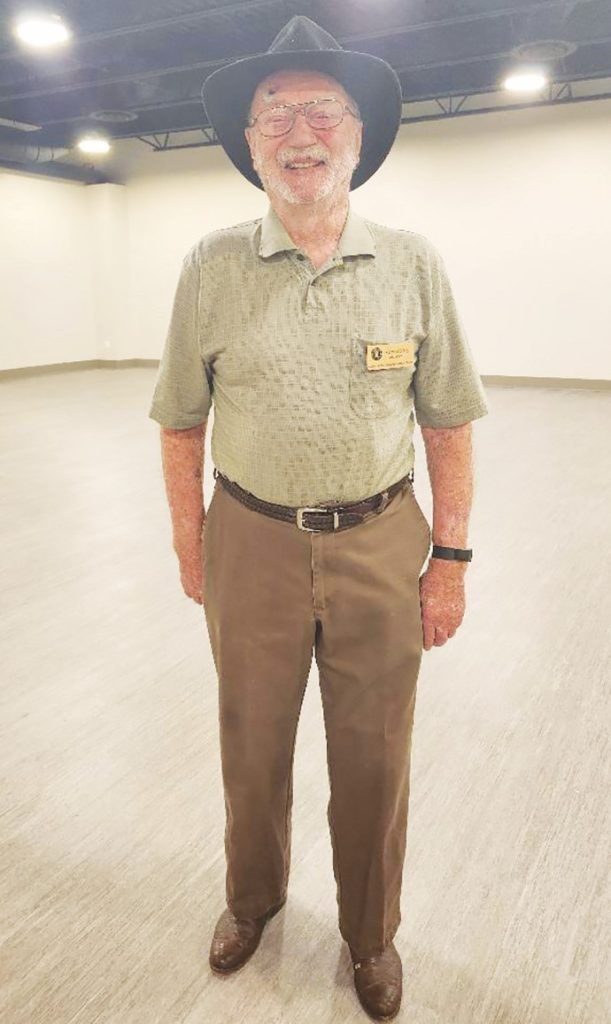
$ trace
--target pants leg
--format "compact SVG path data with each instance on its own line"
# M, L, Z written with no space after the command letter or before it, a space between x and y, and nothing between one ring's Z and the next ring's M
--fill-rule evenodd
M290 862L293 758L298 721L312 658L315 623L313 618L309 535L291 525L248 509L217 483L209 507L203 534L204 610L218 678L221 761L226 813L225 845L227 906L239 917L257 917L281 902L286 894Z
M328 811L339 912L339 931L358 957L378 955L393 938L401 920L400 900L406 843L412 727L423 640L418 580L430 544L430 528L409 486L399 493L381 514L343 533L312 535L316 614L320 624L315 645L326 731L330 795Z

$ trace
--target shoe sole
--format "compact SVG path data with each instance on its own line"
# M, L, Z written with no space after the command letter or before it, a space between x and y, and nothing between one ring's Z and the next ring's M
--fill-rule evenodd
M209 958L209 966L214 973L220 976L226 976L237 972L248 963L258 948L263 933L262 931L258 942L250 954L242 961L233 967L223 968L214 965ZM265 915L265 924L283 908L286 902L286 896L281 904L267 912Z

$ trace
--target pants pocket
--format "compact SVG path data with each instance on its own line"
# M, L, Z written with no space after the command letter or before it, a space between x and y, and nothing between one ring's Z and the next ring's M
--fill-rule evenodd
M413 485L408 482L406 489L409 502L413 507L423 528L423 539L426 546L425 556L431 546L432 534L431 527L423 512L414 492Z

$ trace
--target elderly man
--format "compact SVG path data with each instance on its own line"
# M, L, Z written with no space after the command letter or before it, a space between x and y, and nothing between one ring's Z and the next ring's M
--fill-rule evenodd
M400 123L401 93L393 69L375 57L345 51L315 23L297 16L280 33L267 53L225 66L205 80L203 94L208 116L233 163L270 200L266 216L205 235L185 257L149 416L161 423L163 465L183 588L204 609L219 685L219 720L226 817L226 905L212 937L210 964L220 974L240 968L257 948L265 923L286 901L291 845L292 766L298 720L313 653L318 667L325 723L330 793L328 812L341 934L350 948L356 992L364 1008L378 1020L394 1017L401 1003L402 967L393 939L401 920L400 899L406 839L412 725L421 652L446 643L463 620L468 521L472 499L471 420L486 415L487 405L440 256L424 236L362 219L350 207L349 192L375 172L389 151ZM423 432L433 495L433 532L412 492L414 413ZM216 485L205 515L201 484L205 427L213 399L216 407L212 443ZM433 538L432 558L420 577Z

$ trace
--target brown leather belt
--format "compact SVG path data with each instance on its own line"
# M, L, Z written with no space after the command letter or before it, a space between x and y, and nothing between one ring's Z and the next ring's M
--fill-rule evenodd
M326 532L345 529L359 524L371 513L379 514L396 494L415 479L413 469L405 476L384 491L369 497L359 502L322 506L297 508L268 502L260 499L223 475L215 467L213 471L214 478L219 480L225 489L247 507L272 517L293 523L300 529L310 532Z

